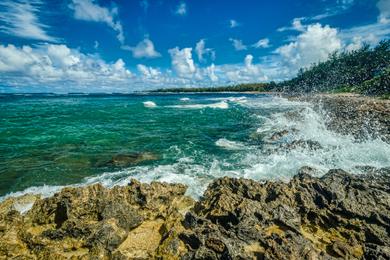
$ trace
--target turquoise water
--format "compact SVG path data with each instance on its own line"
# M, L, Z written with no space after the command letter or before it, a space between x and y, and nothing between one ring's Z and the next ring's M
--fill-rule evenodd
M81 185L99 182L107 186L124 185L132 178L148 182L153 180L185 183L190 186L189 195L199 196L210 181L216 177L229 176L261 179L274 178L285 179L294 175L300 166L311 165L323 171L332 168L354 169L358 166L367 165L378 167L389 166L390 146L376 139L361 143L350 137L342 137L325 129L320 115L313 111L308 104L292 102L267 95L217 94L172 94L168 95L98 95L92 96L76 95L48 96L36 95L0 96L0 196L29 192L49 194L67 185ZM300 149L292 151L280 151L275 148L294 139L316 140L324 147L320 150ZM269 140L273 132L290 128L290 134L275 143ZM294 112L299 115L294 118L287 118L285 112ZM136 160L123 161L123 157Z

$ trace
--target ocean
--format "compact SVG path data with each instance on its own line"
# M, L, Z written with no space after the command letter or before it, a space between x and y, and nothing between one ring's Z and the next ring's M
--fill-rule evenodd
M213 179L226 176L259 180L275 179L284 181L290 179L303 165L318 168L318 176L335 167L359 174L362 166L390 167L390 145L378 139L360 141L351 136L344 136L325 129L324 114L315 112L308 103L296 102L266 94L234 94L230 93L206 94L139 94L119 95L97 94L93 95L75 94L64 95L40 94L0 95L0 198L28 193L39 193L46 197L66 186L76 186L99 183L109 187L116 185L126 185L132 178L145 182L158 181L184 183L189 186L187 194L197 199ZM309 140L316 145L287 146L295 140ZM277 139L272 134L283 131Z

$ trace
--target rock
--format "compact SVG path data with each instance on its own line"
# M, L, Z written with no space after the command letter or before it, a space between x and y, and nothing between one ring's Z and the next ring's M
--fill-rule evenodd
M327 128L342 134L353 135L356 139L379 138L386 142L390 143L390 101L365 96L353 95L334 95L320 94L318 95L314 95L302 96L294 98L300 101L306 101L312 103L315 110L325 115Z
M143 162L157 160L158 158L155 154L147 152L143 152L145 153L138 153L118 154L113 156L110 160L96 163L98 164L96 165L100 167L106 166L113 167L127 167L138 164Z
M184 226L188 235L180 237L187 246L189 258L206 257L213 259L314 259L331 259L335 258L354 259L369 258L373 256L382 256L385 260L390 242L390 222L387 216L390 212L390 175L383 173L372 175L352 175L341 170L332 170L319 179L306 174L316 172L316 170L306 166L288 183L268 181L264 183L242 179L223 178L215 181L209 186L201 200L197 202L192 212L187 213Z
M142 184L134 180L127 186L108 189L98 184L79 188L66 188L52 197L43 199L32 197L10 198L0 203L0 259L16 258L21 259L341 259L389 259L390 253L390 174L388 169L367 169L367 174L354 175L339 169L335 169L318 178L318 170L306 166L301 168L296 176L289 182L273 181L259 182L252 180L223 177L212 182L197 203L183 194L187 191L185 185L160 183ZM36 200L30 211L21 212L15 210L15 202Z
M186 248L178 237L179 231L184 230L181 223L184 212L194 204L193 200L185 196L186 186L179 184L170 184L160 183L142 184L134 180L127 186L108 189L98 184L79 188L66 188L52 197L43 199L37 198L31 209L23 215L14 209L13 204L21 198L11 198L0 204L0 258L17 256L23 259L104 259L113 258L122 259L137 258L150 259L162 254L173 256L187 253Z
M288 130L282 130L284 131L276 132L270 137L270 140L274 141L278 141L279 140L290 133L289 132Z
M295 140L292 142L287 144L283 144L281 147L284 149L291 150L300 148L303 149L315 150L322 149L322 148L321 144L317 141L309 140Z

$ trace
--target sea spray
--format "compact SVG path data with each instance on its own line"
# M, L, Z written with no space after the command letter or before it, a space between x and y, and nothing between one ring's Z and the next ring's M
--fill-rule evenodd
M36 148L37 156L30 155L30 150L22 151L23 146L13 145L14 150L29 157L18 158L19 154L6 154L12 150L4 150L2 154L8 163L1 166L5 177L7 172L16 169L22 160L26 168L30 167L30 171L20 170L24 180L29 180L31 184L24 184L21 188L7 184L6 197L32 193L41 193L45 196L49 196L66 186L79 186L100 183L108 187L127 184L132 177L144 182L159 181L184 183L189 186L187 193L197 199L213 179L225 176L250 178L257 180L272 179L287 180L297 173L300 166L309 166L317 168L319 176L332 168L339 168L355 173L362 173L364 165L378 168L390 166L390 160L386 155L390 154L390 145L378 139L358 140L348 135L341 135L327 129L325 124L324 115L313 110L311 104L264 95L253 96L249 94L244 103L229 101L229 96L222 96L193 95L189 103L183 104L180 96L154 97L118 98L101 101L81 98L77 99L77 117L72 117L75 113L75 101L52 99L48 100L45 116L41 117L38 125L41 138L39 144L47 149ZM109 160L115 153L122 152L153 151L162 159L148 163L118 169L106 167L100 168L93 172L94 167L102 167L100 163L95 163L95 158ZM48 128L54 117L49 111L62 111L69 126L56 129ZM37 134L18 137L20 144L28 143L32 148L36 143ZM45 106L39 101L33 99L23 101L30 108L43 110ZM140 102L157 102L159 109L144 109L139 107ZM67 137L66 146L61 146L61 139L54 139L57 133ZM277 132L287 133L282 138L274 140L270 138ZM34 121L36 110L28 110L26 115ZM13 139L3 138L3 145L14 143L16 133ZM53 166L47 162L47 157L54 158ZM36 179L34 170L39 171L40 178ZM2 117L6 118L13 111L7 111ZM210 104L210 100L218 98L218 102ZM92 119L89 111L97 111ZM94 128L79 127L87 125L95 125ZM8 132L15 129L5 125ZM78 174L81 177L65 180ZM41 154L44 161L39 161ZM65 172L58 172L60 167ZM57 118L63 115L56 113ZM54 146L51 140L57 141ZM38 168L43 164L46 168ZM297 145L291 145L295 140Z

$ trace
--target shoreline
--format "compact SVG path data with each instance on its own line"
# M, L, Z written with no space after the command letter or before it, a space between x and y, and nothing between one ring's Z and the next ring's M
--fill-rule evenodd
M42 198L38 195L27 194L19 197L9 197L0 203L0 257L24 257L30 259L76 258L81 259L92 257L112 259L148 259L152 258L173 259L218 259L226 257L231 259L270 258L312 258L327 259L336 257L343 258L389 258L390 238L389 230L390 200L390 167L380 169L361 165L365 174L359 175L351 174L339 169L330 170L320 178L316 169L304 166L288 183L280 181L257 181L241 178L222 177L211 182L198 201L185 195L187 187L182 184L172 184L157 182L146 184L133 180L126 186L117 186L106 188L99 184L76 187L65 187L50 197ZM388 129L390 101L378 101L369 98L346 95L322 95L289 97L293 100L311 103L317 109L324 109L330 119L327 126L340 133L345 130L359 134L365 120L379 119ZM295 145L315 145L315 143L302 143L298 141ZM367 117L367 111L371 111L372 117ZM370 136L359 136L366 139Z
M352 175L341 170L331 170L321 178L312 177L317 170L304 166L290 182L273 181L259 182L250 179L224 177L215 180L209 185L202 198L198 202L185 195L186 185L154 182L146 185L132 179L128 186L105 188L99 184L76 188L65 188L54 196L43 199L30 195L8 199L0 204L0 257L14 257L55 259L64 258L83 259L93 257L112 259L148 259L152 258L173 259L218 259L226 257L230 259L248 259L263 257L274 259L305 258L329 259L334 257L351 258L390 257L387 249L390 245L388 217L390 213L390 191L386 188L390 183L390 169L370 169L366 175Z

